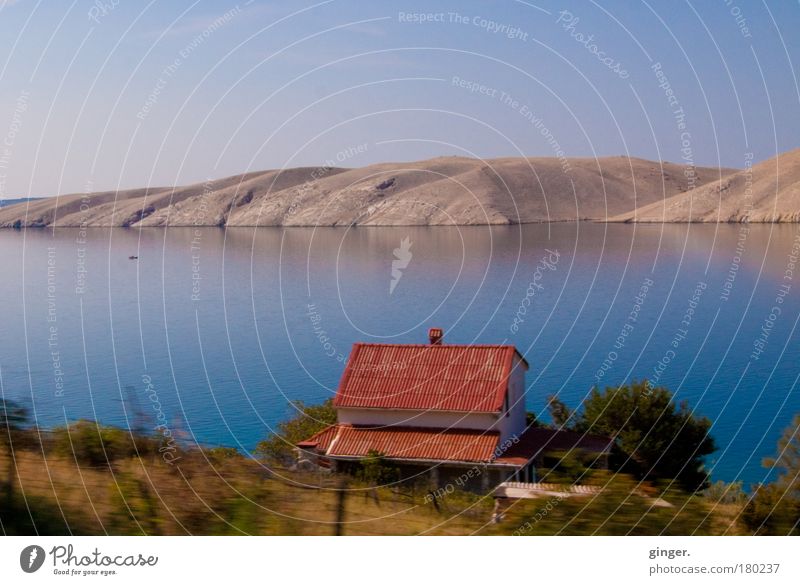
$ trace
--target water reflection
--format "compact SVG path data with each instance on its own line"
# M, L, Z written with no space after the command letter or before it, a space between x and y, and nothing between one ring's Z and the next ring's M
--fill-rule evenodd
M445 342L514 343L530 361L528 409L543 415L546 395L553 394L575 406L597 380L597 372L612 350L618 355L601 380L610 384L653 376L670 347L675 354L659 374L662 382L715 422L714 434L722 448L714 462L716 478L760 480L760 457L772 452L780 430L800 408L796 391L797 319L800 309L797 291L788 292L760 359L751 359L752 347L785 279L799 232L796 225L620 225L566 223L522 226L250 229L89 230L84 239L78 230L0 231L4 330L0 340L0 364L5 395L26 400L42 424L51 425L83 417L129 425L125 386L141 387L142 376L149 376L170 419L179 421L197 441L250 448L290 411L289 400L320 401L333 393L353 341L424 342L428 326L445 328ZM646 278L654 283L622 348L613 346ZM699 281L707 285L684 339L674 348L672 342ZM547 250L559 254L555 269L536 270Z

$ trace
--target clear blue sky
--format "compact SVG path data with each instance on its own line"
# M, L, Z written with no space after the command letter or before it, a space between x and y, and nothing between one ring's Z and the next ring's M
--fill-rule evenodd
M502 156L553 156L559 148L568 156L630 155L679 161L684 155L697 164L742 167L749 152L757 162L800 145L800 99L796 69L800 59L800 5L796 2L763 3L743 0L706 2L363 2L335 0L319 4L291 1L190 2L69 1L0 0L0 194L9 197L192 182L252 170L340 161L343 166L420 159L441 155Z

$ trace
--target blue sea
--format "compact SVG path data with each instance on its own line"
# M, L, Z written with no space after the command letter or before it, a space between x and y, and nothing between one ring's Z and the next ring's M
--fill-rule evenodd
M667 387L698 414L710 418L719 450L706 461L713 478L752 484L769 478L761 460L773 454L780 434L800 408L800 335L796 329L800 312L800 225L624 225L581 222L516 226L356 228L50 229L0 232L1 379L3 396L25 403L39 425L52 426L83 418L131 428L154 426L156 402L173 432L197 443L231 446L248 451L294 411L293 400L316 403L333 395L353 342L425 343L429 326L443 327L446 343L511 343L528 359L527 408L545 420L549 394L577 407L591 388L647 378Z

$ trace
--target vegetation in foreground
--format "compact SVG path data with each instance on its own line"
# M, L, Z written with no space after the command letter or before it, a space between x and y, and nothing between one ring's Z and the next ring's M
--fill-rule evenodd
M428 486L384 483L393 476L376 453L364 461L363 472L353 476L292 471L286 464L287 452L282 446L327 424L331 405L301 406L298 417L281 426L282 437L273 437L259 445L254 457L226 448L209 449L180 443L165 459L162 437L138 434L85 421L45 432L29 425L26 411L9 402L0 403L0 527L4 534L335 534L504 534L508 535L677 534L797 534L800 520L800 440L800 415L779 442L777 457L764 463L781 471L775 483L756 487L748 496L739 484L713 483L705 491L690 492L676 479L637 474L636 470L614 471L583 470L581 482L603 488L595 495L576 497L549 496L530 500L507 501L497 510L493 498L454 490L443 497L430 499ZM566 413L567 419L583 418L584 414ZM503 513L500 523L491 521L497 512ZM312 408L313 421L301 413Z

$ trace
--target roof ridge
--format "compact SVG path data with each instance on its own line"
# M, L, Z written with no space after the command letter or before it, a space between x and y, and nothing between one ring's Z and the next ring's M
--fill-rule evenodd
M498 348L514 348L516 351L516 346L512 344L466 344L444 343L440 344L420 343L397 343L375 342L369 342L357 341L352 345L367 346L396 347L426 347L442 349L445 348Z
M436 432L436 434L456 433L467 434L474 434L484 436L495 436L500 434L500 430L488 430L467 428L451 427L432 427L409 425L377 425L359 424L339 423L339 426L346 426L354 430L360 430L394 432L398 431L413 432Z
M509 382L514 371L514 355L521 355L514 345L459 345L395 344L356 342L345 367L334 401L336 408L365 408L495 413L502 410Z

